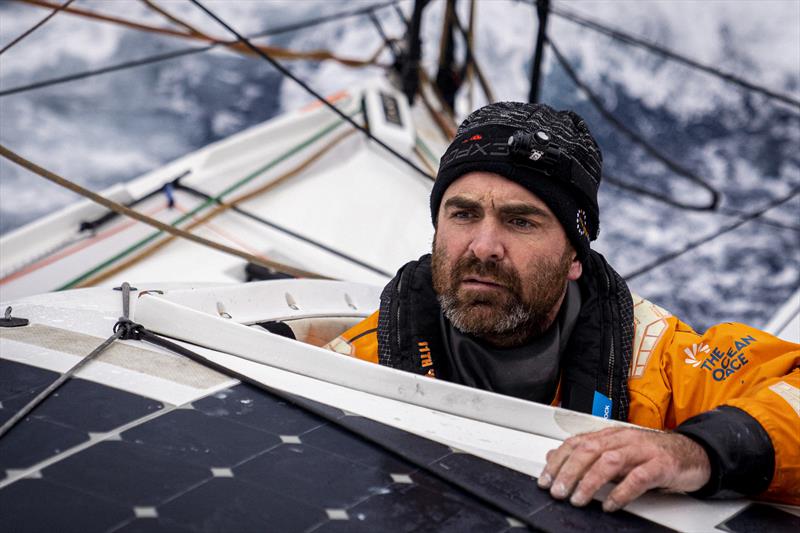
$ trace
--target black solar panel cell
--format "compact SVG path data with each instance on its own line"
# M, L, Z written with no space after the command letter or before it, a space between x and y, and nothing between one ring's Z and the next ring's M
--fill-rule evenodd
M273 490L234 478L215 478L173 500L158 509L159 517L166 521L187 527L193 531L218 532L301 532L324 520L327 516L322 508L291 499L284 495L280 486Z
M417 485L394 485L391 490L383 494L377 494L347 510L348 521L330 521L315 529L315 533L358 532L370 533L379 531L455 533L470 532L498 532L509 528L509 522L505 516L481 505L479 501L460 498L452 498Z
M224 418L210 416L191 409L178 409L126 431L121 436L125 441L155 449L162 455L181 461L207 467L232 467L265 451L281 443L279 436L232 422Z
M7 409L9 405L7 402L20 396L28 396L32 397L48 385L58 377L58 373L32 366L15 362L7 359L0 359L0 400Z
M80 431L64 426L27 417L20 422L0 439L0 479L6 477L6 469L21 469L31 467L66 450L89 440L88 433Z
M172 521L159 518L136 518L127 522L121 527L113 529L113 533L189 533L201 530L183 526Z
M22 479L0 490L0 514L2 521L0 529L6 532L21 533L64 532L104 532L134 515L132 508L112 502L41 479Z
M304 434L302 438L304 443L327 451L364 467L375 468L391 473L408 473L418 469L414 465L402 460L384 449L356 436L344 429L331 425L326 425ZM362 418L360 417L346 417L350 418ZM353 421L348 419L348 423Z
M96 444L77 454L44 469L42 473L45 478L99 497L131 506L156 506L186 491L203 481L212 477L211 469L176 460L151 447L116 441L107 441Z
M278 435L282 434L297 435L324 424L325 420L321 419L316 416L285 401L248 385L239 385L230 389L224 390L195 402L193 406L197 410L211 416L220 417Z
M283 444L233 469L236 478L241 478L277 491L297 501L324 508L339 508L352 505L377 492L382 491L393 482L390 473L358 464L316 447L300 443L301 444Z
M31 413L32 417L88 432L109 432L130 422L148 415L163 408L163 404L151 399L82 379L72 378L56 391Z

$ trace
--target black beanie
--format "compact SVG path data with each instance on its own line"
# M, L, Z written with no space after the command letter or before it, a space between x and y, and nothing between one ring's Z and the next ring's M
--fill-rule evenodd
M584 120L573 111L557 111L547 105L515 102L501 102L488 105L473 112L461 123L454 139L441 159L438 174L431 193L430 203L433 222L435 226L444 191L457 179L468 172L481 171L496 173L528 189L545 203L560 222L581 260L587 256L591 241L596 239L599 229L599 211L597 193L601 179L602 155Z

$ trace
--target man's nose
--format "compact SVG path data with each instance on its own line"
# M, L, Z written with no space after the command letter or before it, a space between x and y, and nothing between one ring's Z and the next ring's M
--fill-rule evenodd
M475 228L475 232L471 241L469 249L480 261L501 261L504 257L504 247L496 224L489 220L484 220L479 226Z

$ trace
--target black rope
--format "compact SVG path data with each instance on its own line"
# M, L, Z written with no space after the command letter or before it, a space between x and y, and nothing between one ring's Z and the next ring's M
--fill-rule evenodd
M384 42L385 46L389 48L394 58L395 66L397 66L401 53L394 39L390 39L386 33L380 21L374 11L369 13L369 17L379 35Z
M23 85L0 91L0 97L16 94L69 82L88 78L112 72L120 71L140 66L143 66L188 55L205 52L211 49L222 45L222 43L215 43L207 46L187 48L144 58L120 63L101 68L68 75Z
M269 386L241 373L167 339L151 332L139 324L121 320L117 326L125 329L130 336L121 338L138 340L152 344L186 357L199 364L273 395L302 409L308 411L332 424L397 456L438 479L457 488L487 506L519 521L535 531L544 531L536 525L528 515L530 510L521 505L498 497L495 491L491 491L460 479L455 472L436 468L415 456L404 451L401 446L388 437L383 438L352 425L333 415L321 404Z
M620 189L626 190L635 194L647 197L676 208L683 209L696 210L695 206L680 202L668 196L622 180L604 171L603 174L603 181Z
M27 37L43 25L58 13L71 4L75 0L68 0L61 5L55 8L45 17L33 26L24 32L1 49L0 50L0 55L1 55Z
M62 374L0 427L0 438L20 421L24 418L36 407L50 396L53 392L59 388L79 370L83 367L95 357L107 349L114 342L121 337L121 333L115 332L100 345L84 357L68 370Z
M617 188L650 198L670 206L682 209L688 208L684 204L678 203L670 198L638 186L619 179L605 172L603 174L603 182ZM785 229L800 232L800 226L796 226L780 222L765 217L760 220L755 221L761 224L768 225L781 229ZM718 207L716 213L725 215L736 216L748 215L744 212L733 208Z
M738 220L705 237L696 240L689 243L679 250L667 253L637 269L623 276L626 281L630 281L654 269L664 265L674 260L688 252L733 230L752 220L759 218L768 211L790 200L800 193L800 187L795 187L788 195L774 200L761 209L750 213L742 217Z
M711 202L699 205L680 202L660 193L639 188L639 192L654 198L658 198L671 205L683 208L704 211L714 211L719 204L720 194L717 189L712 186L703 179L662 153L648 141L643 138L640 134L629 127L606 108L600 99L580 78L549 36L546 37L557 60L567 74L572 80L586 95L591 103L606 120L629 138L633 142L641 147L654 158L663 163L668 169L707 190L711 195ZM626 185L633 190L633 186Z
M220 42L200 47L190 47L120 63L101 68L49 79L0 91L0 97L52 86L104 74L156 63L181 57L205 52L218 47L232 44L237 41ZM395 6L399 0L394 0L383 3L308 20L301 23L294 23L256 33L249 37L250 39L277 35L308 28L337 20L358 16L391 6Z
M700 63L690 58L643 39L580 16L573 12L560 8L551 7L549 12L574 23L601 33L624 43L645 49L660 56L715 76L727 82L735 84L748 90L782 102L794 107L800 108L800 101L791 97L753 83L732 74L711 66ZM538 0L530 0L530 4L538 4Z
M468 33L461 21L457 10L454 9L453 14L453 18L455 26L459 31L462 36L466 53L463 73L466 74L466 67L471 63L477 73L479 70L479 66L477 62L477 58L471 45ZM488 83L484 84L484 80L481 75L478 80L484 95L490 102L494 100L494 96Z
M789 230L791 231L800 232L800 225L787 224L768 217L765 215L760 218L753 221L757 223L770 226L779 229ZM717 212L722 215L733 216L739 217L748 215L748 213L739 209L720 207Z
M257 38L276 35L305 29L329 22L373 13L387 7L395 7L400 0L391 0L381 3L377 3L364 7L340 12L311 19L296 23L288 24L277 28L264 31L253 35L249 38Z
M307 243L371 271L383 276L391 277L390 273L326 245L277 224L233 204L226 204L220 198L209 195L199 190L183 184L178 181L171 182L175 188L207 200L212 200L221 205L227 206L231 210L252 220Z
M97 356L103 352L108 348L117 340L123 337L125 333L124 329L115 327L113 334L104 341L91 352L85 356L69 369L63 373L35 397L24 406L0 427L0 438L5 434L21 420L27 416L30 412L49 397L77 372ZM121 285L123 304L123 314L119 321L128 321L129 309L130 285L126 282Z
M405 156L401 154L373 135L366 129L318 93L279 62L257 47L247 38L242 35L206 7L198 0L189 0L238 39L243 44L253 52L269 63L281 73L299 85L322 104L363 134L420 174L433 181L434 177L430 175Z
M168 207L175 207L169 197L168 186L176 183L182 178L190 174L192 170L185 170L170 183L161 185L157 188L143 195L138 197L131 201L123 204L125 207L132 208L151 198L160 194L166 194L168 199ZM87 231L94 232L99 228L122 215L117 212L109 209L107 212L91 220L85 220L80 223L79 230L81 232Z

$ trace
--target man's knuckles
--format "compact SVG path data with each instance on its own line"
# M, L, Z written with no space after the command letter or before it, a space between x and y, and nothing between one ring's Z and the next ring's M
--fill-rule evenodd
M597 463L601 464L606 470L617 470L623 466L626 462L623 453L618 450L609 450L601 453Z

